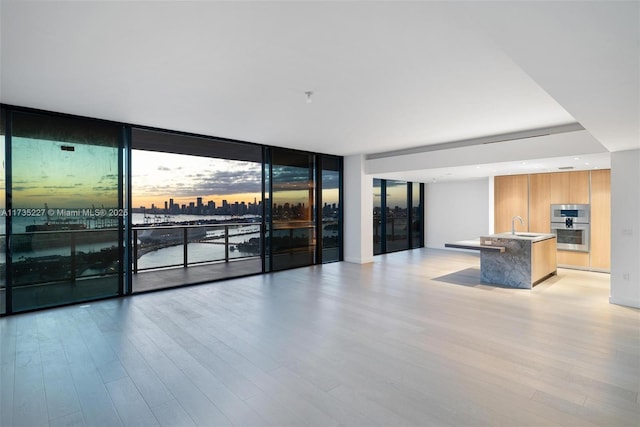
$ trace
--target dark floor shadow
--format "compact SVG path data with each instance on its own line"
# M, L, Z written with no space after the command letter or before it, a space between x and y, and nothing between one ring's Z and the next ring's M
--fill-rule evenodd
M482 283L480 277L480 268L468 268L463 270L462 270L438 277L432 278L432 280L447 283L463 286L480 288L489 290L498 288L511 289L515 288L501 285Z

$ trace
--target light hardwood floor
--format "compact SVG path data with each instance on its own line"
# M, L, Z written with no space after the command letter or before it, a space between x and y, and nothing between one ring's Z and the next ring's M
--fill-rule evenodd
M1 318L0 426L76 425L249 426L425 425L450 426L500 425L509 426L640 426L640 310L608 304L609 275L561 269L557 275L530 290L500 288L479 284L479 257L470 253L422 249L376 257L371 265L336 263L62 308Z

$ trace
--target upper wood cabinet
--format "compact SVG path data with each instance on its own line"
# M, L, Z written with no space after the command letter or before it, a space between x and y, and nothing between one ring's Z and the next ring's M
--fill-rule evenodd
M550 233L550 211L551 197L550 193L551 183L551 174L533 174L529 176L530 187L529 204L529 231L533 232L546 233Z
M528 179L528 175L512 175L508 176L496 176L494 179L494 231L497 233L511 231L512 223L513 216L521 216L524 221L524 226L517 220L515 224L516 231L528 231Z
M610 170L594 170L591 173L591 238L590 246L591 256L591 268L610 270L611 233Z
M589 171L578 171L572 172L550 173L550 204L586 204L590 203Z

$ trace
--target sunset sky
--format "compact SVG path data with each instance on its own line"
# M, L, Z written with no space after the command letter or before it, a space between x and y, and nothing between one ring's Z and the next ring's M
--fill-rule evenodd
M14 208L43 208L46 204L51 208L118 207L118 149L114 147L14 137L12 156L12 195ZM241 202L250 203L261 200L261 163L240 161L150 151L132 150L132 206L136 208L143 206L150 208L152 204L160 208L173 197L174 203L187 205L201 196L205 205L211 199L220 207L224 198L230 203ZM309 181L305 170L289 167L274 168L274 190L278 196L273 199L277 203L309 203ZM330 204L338 202L337 173L329 173L324 184L323 201Z
M204 205L211 199L220 207L224 198L230 203L240 202L253 203L254 199L261 200L261 167L260 163L147 151L134 150L132 154L132 189L133 207L145 206L149 209L153 203L157 207L164 208L164 202L173 197L174 203L187 204L195 202L197 197L202 197ZM275 168L274 173L274 191L278 192L274 202L279 204L304 202L308 205L308 177L300 175L300 170L295 168ZM325 183L326 188L323 192L323 202L330 203L338 203L337 180L337 173Z
M14 137L12 155L12 196L14 208L43 208L46 202L50 207L80 207L103 206L112 207L117 206L118 158L118 148L98 145L63 143L56 141L46 141L28 138ZM63 150L63 146L69 148Z
M255 197L259 201L261 197L261 167L260 163L246 162L148 151L132 150L132 202L134 207L144 206L150 208L153 203L158 207L164 207L164 202L173 197L174 203L185 204L195 202L197 197L202 197L204 205L211 199L220 207L224 198L230 203L239 202L253 203Z

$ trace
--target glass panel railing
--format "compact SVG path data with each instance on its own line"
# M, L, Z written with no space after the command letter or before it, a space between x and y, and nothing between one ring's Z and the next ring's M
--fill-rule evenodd
M392 217L386 219L386 244L388 252L406 249L408 249L408 238L407 217Z
M235 223L231 224L217 224L178 226L163 226L133 227L134 274L140 271L177 267L186 267L198 264L221 262L252 257L259 257L261 252L261 224Z
M118 230L92 230L72 231L18 233L14 233L12 237L13 258L12 267L12 281L15 288L21 286L31 286L62 281L73 282L79 279L94 277L102 277L118 273Z
M281 222L274 226L271 233L271 239L273 254L273 263L274 269L281 269L309 265L314 262L316 246L315 226L312 222L306 221L291 221L287 223Z
M12 253L11 272L14 307L37 308L116 295L118 291L119 275L118 229L100 230L84 229L86 230L44 231L12 234Z

